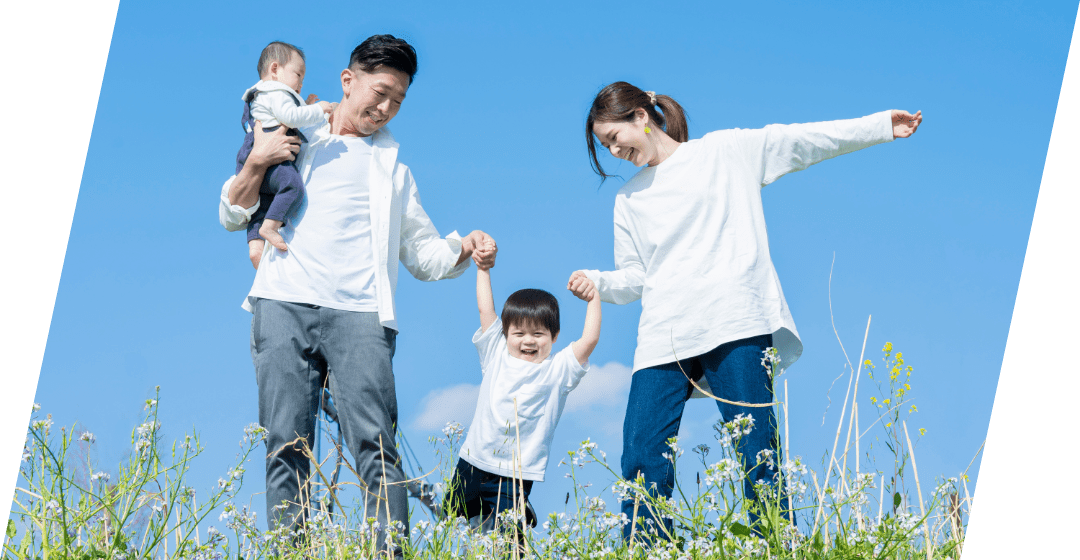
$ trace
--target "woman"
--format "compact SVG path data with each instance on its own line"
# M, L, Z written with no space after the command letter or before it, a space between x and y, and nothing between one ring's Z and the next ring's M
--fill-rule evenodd
M642 307L629 401L624 425L623 478L635 479L640 472L649 488L655 482L658 494L670 498L675 477L666 440L677 435L684 407L694 388L688 376L723 400L759 404L773 402L772 380L762 361L765 348L776 347L782 366L789 367L803 351L770 257L760 190L783 175L842 154L913 134L922 120L921 112L887 111L852 120L717 131L690 142L684 111L674 99L619 82L604 87L594 100L586 122L587 143L594 170L604 179L608 178L597 158L597 141L614 156L644 167L618 191L614 213L616 271L579 270L571 275L568 286L576 295L586 290L584 279L592 280L603 301L622 304L641 299ZM747 407L716 401L725 422L742 413L753 418L753 430L739 440L738 450L748 475L744 489L747 499L755 499L754 481L772 482L780 459L772 407ZM623 502L623 513L634 520L634 502ZM653 518L646 508L639 507L637 523ZM759 452L772 449L772 462ZM623 529L628 537L633 523Z

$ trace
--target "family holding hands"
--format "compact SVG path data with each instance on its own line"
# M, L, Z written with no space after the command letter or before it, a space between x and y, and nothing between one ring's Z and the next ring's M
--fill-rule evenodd
M914 134L923 116L895 110L850 120L715 131L691 141L682 107L674 99L618 81L597 93L584 125L593 170L608 178L597 157L598 146L641 168L617 193L614 207L615 269L574 271L566 287L588 305L582 336L559 351L553 349L560 334L558 301L549 292L532 289L517 290L496 312L490 281L498 249L485 231L441 237L423 209L410 169L398 159L398 145L385 125L396 116L417 71L414 47L392 35L375 35L356 46L340 78L343 95L338 104L300 96L305 70L302 50L280 41L266 46L258 63L260 81L243 94L245 138L234 175L221 188L219 222L231 232L246 229L256 278L242 307L252 313L251 348L259 394L259 424L267 429L266 498L270 527L303 523L301 492L311 470L302 443L312 444L321 390L330 387L345 440L365 490L366 513L384 528L394 521L408 527L407 495L395 441L398 413L392 362L398 328L394 304L399 260L414 277L426 281L459 277L475 261L480 327L473 336L484 374L476 410L443 506L446 513L488 520L530 494L534 482L543 481L553 435L567 397L584 376L601 331L601 302L623 304L641 300L642 309L623 435L622 475L631 480L641 477L656 496L671 497L675 478L666 442L678 433L684 406L697 385L715 395L724 421L741 414L753 418L754 429L737 444L747 473L746 498L755 499L754 482L773 482L779 460L758 464L759 451L780 452L772 407L745 407L723 402L772 403L772 380L761 356L774 346L786 368L803 350L770 257L760 190L783 175L839 155ZM653 524L670 523L624 501L625 535Z

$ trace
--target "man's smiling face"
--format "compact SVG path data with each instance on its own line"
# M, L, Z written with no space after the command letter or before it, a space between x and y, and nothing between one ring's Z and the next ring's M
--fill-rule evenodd
M396 115L404 100L410 81L409 76L404 72L384 66L380 66L369 72L356 68L343 70L341 77L344 98L335 112L332 133L348 136L369 136L386 124Z

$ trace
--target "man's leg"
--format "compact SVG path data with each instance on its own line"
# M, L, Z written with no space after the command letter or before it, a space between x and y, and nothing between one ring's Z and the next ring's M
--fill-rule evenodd
M674 485L674 466L663 454L671 452L666 441L677 435L686 401L692 392L692 387L677 364L673 363L641 370L633 374L623 431L622 476L629 481L635 480L639 473L643 476L646 487L653 496L671 497ZM639 535L650 524L641 525L647 521L652 521L652 529L664 540L664 531L654 524L659 522L640 501L636 513L638 526L635 535ZM635 513L635 503L632 497L622 503L622 512L633 522ZM692 360L682 360L683 369L690 373ZM633 523L624 526L624 538L629 538ZM671 522L665 518L664 525L670 530Z
M407 492L395 442L397 422L397 407L395 383L391 362L395 347L396 332L380 325L378 314L343 311L323 308L322 313L324 328L321 345L329 370L329 386L337 407L346 445L353 456L357 473L366 487L364 517L377 519L381 527L386 528L388 520L401 522L405 537L409 534Z
M324 366L316 359L312 347L318 339L318 307L259 298L255 305L252 327L252 351L259 391L259 424L267 429L266 490L267 518L270 527L295 524L302 520L303 512L300 485L307 481L310 467L298 438L305 438L308 446L313 446L314 421Z
M700 357L700 363L714 395L727 400L757 404L772 402L774 397L772 380L762 363L763 351L772 344L771 335L763 335L727 343ZM749 500L758 499L753 485L757 482L774 483L777 470L781 462L780 449L775 416L773 407L743 407L717 401L718 407L724 422L732 421L736 415L742 414L754 418L753 429L739 439L737 450L740 455L743 468L748 474L744 484L745 497ZM764 450L772 450L771 467L764 460L759 465L758 454ZM751 522L756 521L757 515L751 515Z

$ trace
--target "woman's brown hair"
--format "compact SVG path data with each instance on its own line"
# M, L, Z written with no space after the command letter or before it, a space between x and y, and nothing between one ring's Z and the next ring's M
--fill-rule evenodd
M625 122L632 121L638 108L644 109L650 120L665 131L667 135L678 142L685 142L689 139L686 113L674 99L666 95L650 94L631 84L620 81L606 86L598 93L593 102L587 118L585 129L587 144L593 170L605 180L609 177L604 171L597 158L596 140L593 131L594 124L605 122Z

